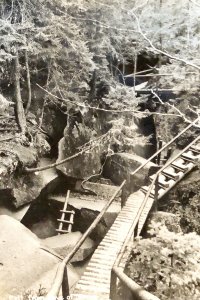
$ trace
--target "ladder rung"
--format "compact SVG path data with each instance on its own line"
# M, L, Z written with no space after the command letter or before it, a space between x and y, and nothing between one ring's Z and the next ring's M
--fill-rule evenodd
M60 210L60 212L66 213L75 214L75 211L71 210L73 211L65 210Z
M73 221L70 221L59 219L56 220L62 223L74 224L73 223Z
M56 232L63 233L69 233L69 231L61 229L56 229Z

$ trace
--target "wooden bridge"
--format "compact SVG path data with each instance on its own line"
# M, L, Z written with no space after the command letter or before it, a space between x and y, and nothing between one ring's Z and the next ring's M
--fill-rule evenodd
M72 299L89 299L106 300L110 299L117 300L116 285L116 278L119 277L134 293L134 287L138 285L133 282L131 283L123 272L124 264L123 256L127 242L136 235L139 236L154 203L163 196L173 187L189 172L194 168L198 159L200 159L200 135L198 137L156 172L157 173L150 177L151 183L149 186L143 186L136 192L130 195L118 216L108 232L95 251L83 275L73 291ZM116 195L114 195L107 205L83 236L82 240L75 247L73 252L64 259L62 266L58 272L63 275L66 265L84 240L90 233L94 227L101 218L108 207L112 202ZM171 141L156 153L141 166L133 172L133 175L146 165L150 161L196 123L196 120L187 127ZM57 294L61 285L66 287L66 282L57 279L52 289L46 297ZM140 288L140 299L156 300L158 298ZM69 295L68 287L63 289L63 296ZM125 182L123 182L118 191L120 191ZM122 275L119 274L121 270Z

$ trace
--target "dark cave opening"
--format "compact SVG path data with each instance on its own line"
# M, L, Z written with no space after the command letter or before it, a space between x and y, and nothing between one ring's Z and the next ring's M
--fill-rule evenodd
M135 63L134 58L132 59L128 58L123 61L119 61L116 67L116 69L115 74L121 84L131 87L142 83L148 81L149 78L145 76L147 76L149 71L154 72L155 68L158 64L160 59L158 55L154 55L150 53L145 52L141 52L141 53L137 55L137 60ZM136 73L136 77L134 79L134 73Z

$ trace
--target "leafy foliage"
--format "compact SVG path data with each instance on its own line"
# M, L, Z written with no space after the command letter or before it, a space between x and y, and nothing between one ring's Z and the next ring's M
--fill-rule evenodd
M157 236L150 239L141 240L137 242L134 242L132 254L128 267L128 273L131 278L151 292L158 296L162 300L167 299L186 300L189 296L196 300L200 297L200 250L200 238L196 233L184 234L176 234L167 230L166 227L158 226L151 233Z

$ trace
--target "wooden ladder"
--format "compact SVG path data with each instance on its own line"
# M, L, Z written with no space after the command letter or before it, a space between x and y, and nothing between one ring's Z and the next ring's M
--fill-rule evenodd
M73 211L67 210L68 201L70 193L70 190L68 190L67 193L65 200L64 206L62 210L59 211L63 214L61 214L61 218L56 220L59 222L59 228L55 230L58 232L58 235L64 233L68 233L72 231L72 226L74 222L74 219L75 211ZM67 224L67 229L63 229L63 225L66 224ZM66 220L66 214L69 214L69 220Z

